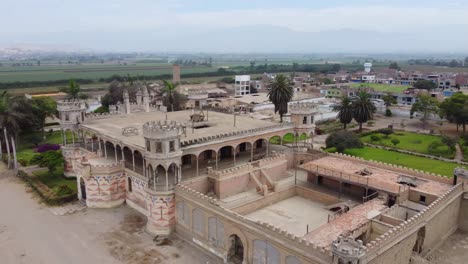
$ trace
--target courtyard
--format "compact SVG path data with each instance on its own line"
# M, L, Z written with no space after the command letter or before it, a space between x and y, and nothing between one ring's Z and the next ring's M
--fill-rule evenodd
M145 216L126 206L110 209L89 209L69 215L59 216L53 215L49 207L38 203L38 199L25 186L21 180L11 175L10 171L6 171L2 162L0 168L0 234L0 255L2 264L33 263L43 264L84 263L116 264L125 263L140 264L163 263L219 263L212 259L180 239L172 238L163 246L158 246L153 242L153 238L144 231L146 220Z
M315 229L327 223L330 211L326 209L324 204L298 196L292 197L273 204L246 215L250 220L267 222L297 236L301 237L308 233L308 231Z

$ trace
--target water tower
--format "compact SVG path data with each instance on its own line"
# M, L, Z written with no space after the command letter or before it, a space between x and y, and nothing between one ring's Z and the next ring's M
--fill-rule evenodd
M364 63L364 69L366 73L370 73L372 67L372 63Z

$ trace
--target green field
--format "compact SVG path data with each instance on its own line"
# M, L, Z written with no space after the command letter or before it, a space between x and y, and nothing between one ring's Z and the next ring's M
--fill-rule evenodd
M428 152L428 148L431 143L435 141L441 142L441 136L419 134L415 133L407 132L396 131L387 137L380 133L376 133L362 137L361 138L362 142L368 143L405 150L411 151L419 153L437 156L442 156L442 157L451 159L454 157L454 153L445 145L438 147L431 153ZM380 139L379 141L372 141L371 138L372 135L378 135ZM390 141L395 138L401 142L395 146Z
M129 74L133 76L142 75L147 75L149 76L165 74L172 74L172 64L150 63L140 63L138 64L125 65L107 64L65 65L59 66L55 65L14 67L0 67L0 82L21 82L44 81L50 81L72 79L90 79L97 80L101 78L107 78L115 74L126 76L125 75ZM196 66L198 67L182 67L181 73L195 73L214 72L218 69L214 67Z
M388 84L368 83L363 84L361 83L356 83L352 84L352 87L358 87L356 88L363 87L370 87L374 89L375 91L386 92L402 93L404 91L408 88L412 87L410 86L392 85Z
M454 168L461 166L456 163L451 163L407 154L400 153L393 151L386 150L367 147L351 149L344 150L346 154L355 156L363 158L367 160L372 160L379 161L411 168L429 172L443 175L448 177L452 177Z

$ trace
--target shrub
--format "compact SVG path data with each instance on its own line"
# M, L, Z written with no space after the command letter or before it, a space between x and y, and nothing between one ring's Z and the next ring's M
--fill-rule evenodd
M333 133L328 136L326 140L326 144L327 148L331 148L335 147L338 152L342 152L346 149L353 148L358 148L362 147L362 143L359 138L355 133L348 131L339 131Z
M454 137L444 136L446 135L443 135L441 140L443 144L447 145L452 152L455 151L455 147L458 141L458 139Z
M56 144L42 144L37 147L37 151L38 153L42 153L48 151L56 151L60 149L60 145Z
M385 114L385 116L390 117L392 116L392 111L390 109L386 109Z
M27 166L28 165L28 161L24 159L18 159L18 163L22 166Z
M64 160L63 155L62 157L61 151L56 151L50 150L36 155L30 160L31 164L36 164L40 166L41 167L47 167L49 170L49 172L54 172L57 167L63 164Z
M52 190L55 194L55 195L59 197L62 196L73 194L73 190L69 187L66 185L59 185L61 186L56 186L52 188Z
M370 137L370 138L372 142L379 141L381 140L380 136L376 134L372 134Z
M410 141L410 143L415 144L421 144L422 142L422 140L417 139L415 140Z
M368 121L367 124L368 127L372 127L375 123L374 121Z
M395 146L399 144L400 142L400 140L396 138L393 138L391 141L391 143Z
M437 149L438 148L442 146L444 146L444 144L439 141L433 141L428 147L428 153L431 154L435 154Z
M383 134L387 136L394 133L393 129L389 128L384 128L377 130L377 132Z
M315 129L315 134L318 135L322 135L323 134L323 130L317 127Z

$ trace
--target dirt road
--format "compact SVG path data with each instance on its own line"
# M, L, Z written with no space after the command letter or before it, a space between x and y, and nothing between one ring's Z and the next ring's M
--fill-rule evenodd
M45 205L40 205L32 193L28 192L22 181L13 176L7 176L4 170L3 163L0 163L0 223L0 264L79 264L88 263L113 264L126 263L139 264L162 263L218 263L212 259L181 240L175 239L171 241L165 246L156 246L150 236L144 232L145 217L134 210L125 206L112 209L91 209L64 216L54 216Z

